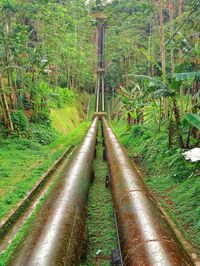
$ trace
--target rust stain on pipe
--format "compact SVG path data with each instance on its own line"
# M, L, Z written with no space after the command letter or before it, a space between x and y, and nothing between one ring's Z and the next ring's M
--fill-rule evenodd
M86 205L89 187L89 183L96 143L98 117L96 117L86 135L82 143L70 161L58 183L51 192L48 198L43 205L25 238L12 258L9 265L22 266L29 266L70 265L79 265L82 248L82 242L85 225L86 211Z
M175 234L157 207L155 201L134 167L125 150L119 142L108 125L106 119L102 117L103 127L107 157L111 174L112 195L117 218L121 246L123 259L123 265L160 266L178 266L193 265L191 259L183 249Z

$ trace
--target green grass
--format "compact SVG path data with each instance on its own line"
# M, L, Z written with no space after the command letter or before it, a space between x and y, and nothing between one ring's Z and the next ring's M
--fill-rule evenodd
M56 179L55 180L50 186L45 194L40 200L33 212L27 219L23 225L17 233L15 237L11 242L5 252L1 253L0 256L0 266L2 266L9 265L10 259L11 261L12 256L25 237L30 228L30 227L35 219L44 202L47 198L49 194L52 190L56 184L59 178L62 174L64 170L64 168L61 173L57 175Z
M84 114L83 111L78 108L79 107L75 105L69 106L64 106L66 107L59 109L60 108L55 109L51 109L50 118L51 116L52 122L52 126L60 133L65 134L69 133L72 129L76 128L84 118ZM73 113L73 117L72 115Z
M0 140L0 219L6 216L11 210L25 195L34 185L55 160L59 158L59 157L69 145L78 145L81 141L89 125L89 122L84 122L78 127L73 131L66 136L58 134L56 140L49 145L48 146L44 146L34 143L29 140L23 139L14 139Z
M91 95L90 98L91 96L90 101L90 105L89 109L88 120L92 120L93 119L96 105L96 95Z
M95 179L93 184L91 184L88 205L88 213L87 226L89 239L88 248L88 255L87 262L81 265L97 265L95 259L95 255L100 248L101 252L102 258L99 265L106 266L110 265L110 261L111 251L117 247L116 233L113 214L112 201L110 192L110 188L105 188L105 181L109 171L108 167L107 162L103 161L103 151L101 131L99 126L99 132L97 150L97 156L93 164L93 168L95 173Z
M168 151L168 143L167 130L163 128L161 132L158 132L156 127L152 125L143 125L135 126L130 129L123 120L116 122L116 121L112 123L112 127L122 143L127 149L130 156L134 158L139 164L144 174L144 177L148 185L153 191L155 195L161 203L167 210L174 221L185 235L188 240L196 247L200 254L200 181L198 174L200 169L199 162L193 163L185 160L181 153L184 152L174 144L172 149Z
M68 102L65 106L62 106L62 108L55 107L51 109L50 116L52 123L53 128L58 132L62 134L67 134L73 129L74 129L85 119L86 115L86 110L88 103L89 95L86 93L75 93L75 98L72 102Z

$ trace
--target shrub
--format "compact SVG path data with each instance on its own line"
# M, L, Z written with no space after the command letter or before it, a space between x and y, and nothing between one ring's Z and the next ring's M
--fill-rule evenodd
M42 145L47 145L51 143L56 138L56 134L54 130L50 127L48 127L44 125L38 124L34 124L36 125L32 125L30 135L30 137L33 141L38 143Z
M133 136L139 136L144 135L142 134L146 131L145 130L143 125L136 125L131 127L131 132Z
M39 111L31 115L30 120L30 122L43 125L50 126L51 126L51 121L50 117L49 112L48 112L44 110L40 111Z
M20 110L12 114L11 118L12 120L15 133L20 137L24 136L22 135L26 136L29 128L29 123L27 118L23 112L24 111Z

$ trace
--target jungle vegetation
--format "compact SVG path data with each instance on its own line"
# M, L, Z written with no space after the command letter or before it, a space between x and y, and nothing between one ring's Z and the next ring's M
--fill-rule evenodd
M113 1L102 9L106 10L108 27L107 32L107 68L106 81L108 85L110 94L109 99L113 129L122 143L127 149L131 158L135 161L140 168L144 179L150 188L158 202L167 210L174 222L200 253L200 230L200 210L199 206L200 196L200 163L186 161L182 154L184 150L199 147L200 143L200 20L200 1L174 1L170 0L134 1L127 1Z
M49 109L53 107L62 107L63 105L72 103L78 92L85 90L89 92L93 87L94 45L92 41L92 34L94 29L88 9L83 0L75 1L33 1L3 0L0 4L0 107L0 116L3 126L2 130L8 135L16 134L20 137L28 131L28 124L43 120L43 124L48 123Z
M182 148L190 148L188 147L199 145L200 118L199 114L200 104L200 36L200 6L199 1L175 1L171 0L167 1L160 0L154 1L112 1L106 8L108 20L107 57L108 61L107 82L114 95L119 95L123 104L121 112L127 116L127 120L129 125L144 123L149 124L157 124L159 132L163 126L168 128L169 149L172 146L174 141Z
M48 119L49 108L69 103L76 93L82 91L94 91L95 47L93 37L95 29L94 14L102 11L107 17L107 41L106 46L107 70L106 79L108 92L121 97L120 98L123 103L122 113L127 115L128 124L148 123L152 122L158 124L158 129L167 124L169 129L169 149L173 143L174 135L181 148L188 148L199 143L200 120L199 115L199 99L200 77L199 69L200 43L199 34L200 28L199 1L150 0L146 1L103 1L99 0L91 1L78 0L74 1L33 1L3 0L0 4L0 29L0 116L3 126L2 131L9 135L14 133L21 137L23 132L28 130L28 124L43 119Z

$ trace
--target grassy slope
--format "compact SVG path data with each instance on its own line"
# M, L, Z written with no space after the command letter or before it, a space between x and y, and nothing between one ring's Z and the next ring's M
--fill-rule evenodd
M53 125L57 132L58 132L56 140L48 146L43 146L33 143L28 140L18 139L14 139L0 140L0 219L2 219L15 205L18 201L24 197L27 191L31 189L36 182L48 168L62 153L68 145L78 145L82 139L90 123L85 122L80 125L81 120L85 116L82 110L80 111L83 102L79 102L72 106L66 107L60 110L53 110L51 118L52 118ZM74 130L68 134L67 134L70 130ZM54 115L55 113L59 113L59 115Z
M68 105L63 108L59 109L59 108L51 110L50 116L52 120L52 124L55 129L60 133L62 134L66 134L70 132L73 129L77 127L84 118L85 116L85 114L83 110L83 106L81 101L79 101L79 102L72 105Z
M92 120L93 118L96 105L96 95L91 95L90 98L90 108L88 114L88 120Z
M167 133L164 131L158 134L157 129L152 127L142 126L137 126L129 130L123 120L112 124L114 131L122 143L128 150L130 156L135 158L140 164L144 173L146 182L150 188L154 191L155 195L161 203L167 210L174 221L185 235L196 247L198 252L200 253L200 184L199 173L200 167L199 163L192 163L185 160L181 154L181 150L175 146L169 151L167 147L168 142Z

